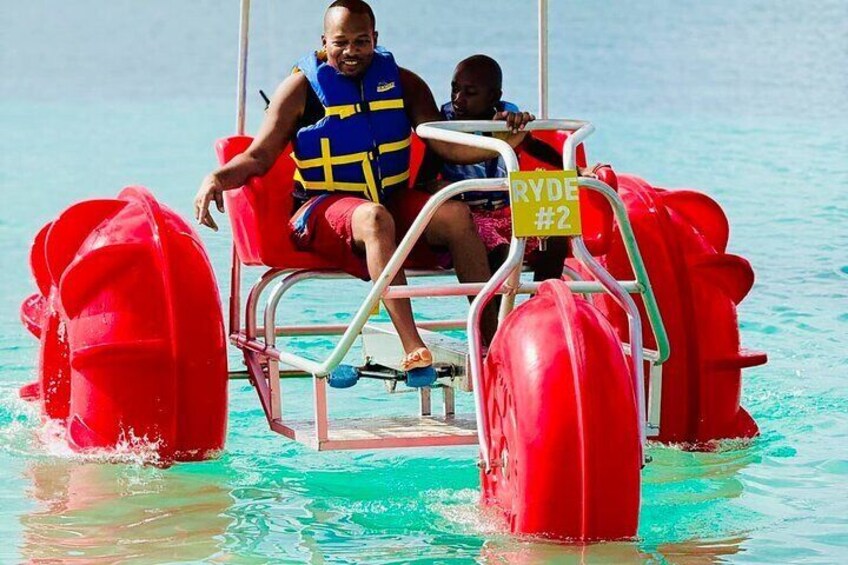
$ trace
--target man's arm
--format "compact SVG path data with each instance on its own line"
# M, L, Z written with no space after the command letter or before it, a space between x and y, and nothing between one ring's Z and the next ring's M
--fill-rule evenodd
M546 143L529 135L522 144L521 148L537 160L557 168L563 168L563 158L555 149ZM590 167L577 167L578 175L585 176L597 177L597 173L599 169L610 166L604 163L596 163Z
M259 131L247 150L210 174L204 179L195 198L195 215L199 223L217 231L217 225L209 210L209 206L214 199L219 211L224 213L222 192L242 186L252 177L264 175L269 170L286 147L295 133L298 121L303 114L309 85L303 73L297 73L285 79L280 85L273 96Z
M440 121L444 119L437 109L433 95L427 84L416 74L406 69L400 68L400 76L407 114L414 129L421 123ZM497 153L484 149L429 139L425 139L427 146L446 161L461 164L471 164L497 157ZM525 133L521 132L509 136L506 140L512 147L516 146L524 139ZM522 122L517 128L522 130L524 126ZM511 127L514 122L507 122Z
M520 146L528 154L537 160L557 168L563 168L563 156L552 147L546 143L537 139L532 136L528 136Z

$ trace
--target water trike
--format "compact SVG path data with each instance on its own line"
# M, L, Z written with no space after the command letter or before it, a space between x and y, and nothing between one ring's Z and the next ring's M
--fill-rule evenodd
M45 416L65 421L69 443L77 449L103 449L139 439L154 445L164 462L204 459L224 448L227 378L248 378L256 391L271 430L319 450L478 445L483 504L499 509L513 532L582 540L634 537L639 519L641 469L650 461L645 448L649 438L700 448L712 440L756 435L756 425L739 404L741 368L766 362L764 354L740 351L735 308L753 284L753 273L746 260L725 253L729 226L719 206L699 192L661 190L634 176L621 174L601 179L578 177L575 169L586 162L584 144L595 128L588 121L547 117L546 1L540 2L540 117L527 129L561 150L563 170L548 170L495 137L478 134L506 131L503 123L474 121L433 122L418 126L413 144L413 174L425 138L488 149L502 156L510 177L457 181L432 197L406 234L391 260L347 323L289 323L279 306L294 286L310 281L351 277L329 261L294 247L290 237L294 164L286 152L268 173L225 195L234 240L226 334L214 277L199 238L189 225L138 186L125 189L117 198L87 201L72 206L37 234L30 262L40 292L25 300L21 317L42 343L39 381L22 389L22 395L40 402ZM514 229L508 259L485 284L444 283L445 269L408 263L409 254L436 210L461 192L505 190L510 192ZM400 343L392 326L369 321L380 301L389 298L474 296L466 317L418 322L435 359L437 380L423 383L398 366ZM403 416L331 418L328 386L356 395L361 379L380 379L390 393L413 389L419 396L418 411ZM520 278L527 239L568 237L572 256L559 279L534 284ZM216 143L219 160L224 163L250 146L251 138L245 135L245 79L249 1L242 1L237 134ZM312 380L312 418L294 420L283 407L287 378ZM316 360L280 343L278 337L340 336L329 356ZM500 294L500 327L487 352L483 351L480 329L481 310ZM246 369L226 369L226 338L242 352ZM265 269L242 303L243 266ZM475 414L457 414L455 392L472 393ZM389 284L400 270L429 282L405 287ZM364 356L358 364L343 363L357 340ZM441 411L433 409L433 391L442 395ZM465 330L464 341L441 332Z

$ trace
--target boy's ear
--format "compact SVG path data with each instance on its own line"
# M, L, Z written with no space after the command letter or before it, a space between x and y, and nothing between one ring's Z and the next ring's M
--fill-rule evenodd
M375 29L373 32L373 43L375 48L378 43L378 33Z
M493 106L500 102L502 98L502 89L490 89L491 98L490 102Z

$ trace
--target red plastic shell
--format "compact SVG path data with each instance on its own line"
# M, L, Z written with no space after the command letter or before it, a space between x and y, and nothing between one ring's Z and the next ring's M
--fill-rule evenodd
M136 441L155 448L162 461L203 459L223 449L226 429L227 393L226 347L220 303L214 276L198 235L172 211L160 206L145 188L133 187L124 190L117 199L83 201L69 208L47 228L46 237L37 237L33 255L45 261L31 260L39 289L49 291L41 330L40 388L45 416L67 420L69 440L75 449L111 448Z
M620 175L619 192L624 202L643 257L670 341L671 357L663 366L660 441L690 444L694 448L706 447L711 440L752 437L758 433L756 423L740 405L742 368L766 363L766 354L741 350L736 305L746 296L754 282L754 274L749 263L743 258L725 253L729 230L727 219L718 204L705 195L691 190L668 191L652 187L643 180L629 175ZM632 274L620 236L616 229L609 252L601 261L616 278L630 280ZM603 297L598 304L616 327L623 339L627 339L627 322L623 312L611 299ZM641 310L646 347L655 347L641 300L637 300Z
M483 503L501 509L512 532L573 540L620 539L633 537L637 532L640 500L641 445L639 439L639 425L633 383L619 339L611 325L592 304L573 295L562 281L545 281L536 296L513 310L497 333L484 364L483 393L493 470L481 473Z
M594 255L600 255L607 251L612 230L613 214L611 207L603 195L589 189L581 190L579 195L582 232L583 237L589 251ZM563 131L540 131L531 133L533 136L553 147L558 153L562 154L563 145L572 132ZM549 164L536 159L523 150L518 152L520 170L534 170L538 169L551 170L557 168ZM614 171L609 167L605 167L598 172L598 178L617 191L617 180ZM580 167L587 167L587 162L584 146L580 143L577 147L576 156L576 164Z

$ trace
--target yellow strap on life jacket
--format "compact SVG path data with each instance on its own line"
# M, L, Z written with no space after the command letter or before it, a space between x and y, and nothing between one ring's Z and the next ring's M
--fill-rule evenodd
M366 110L371 111L376 111L394 109L404 109L404 102L402 98L383 100L361 103L343 105L325 106L325 116L337 116L341 119L345 119Z
M409 179L410 175L409 168L407 170L399 174L390 176L383 179L383 186L391 186L405 181Z
M368 152L360 152L342 155L332 156L327 159L320 157L311 159L301 160L297 158L292 153L292 158L299 169L323 167L328 159L331 165L342 165L360 162L368 157ZM324 140L322 138L322 145Z
M386 143L379 145L378 149L381 154L390 152L397 151L404 149L410 146L411 142L411 136L408 136L404 139L399 141Z
M322 161L322 165L324 176L324 183L327 190L333 190L334 180L332 165L332 159L330 149L329 138L321 138L320 140Z
M299 180L304 189L310 190L351 192L362 193L368 195L368 187L366 183L335 182L332 190L327 188L326 187L323 181L311 181Z
M294 178L307 190L337 191L356 192L364 193L372 202L379 202L379 190L370 163L373 156L371 152L359 152L332 156L329 138L320 138L321 156L313 159L299 160L292 152L291 156L297 167ZM335 182L332 166L337 165L353 164L358 162L362 164L363 174L366 182L362 183L350 182ZM381 153L385 153L402 150L410 146L412 136L408 136L404 139L379 145L377 150ZM307 181L303 179L300 170L321 167L324 175L324 181ZM407 180L410 175L409 168L403 172L383 179L383 186L390 186Z
M367 159L362 161L362 167L364 176L366 180L366 194L372 202L379 203L380 200L378 187L373 174L369 159Z

